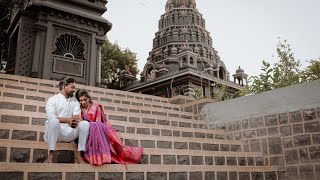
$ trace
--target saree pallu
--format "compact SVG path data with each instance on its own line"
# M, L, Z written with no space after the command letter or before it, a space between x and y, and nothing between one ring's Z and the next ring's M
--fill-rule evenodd
M103 123L107 131L107 137L109 141L110 150L111 158L111 163L126 164L133 164L137 163L140 159L143 153L143 148L141 147L133 147L127 146L123 143L110 123L106 118L101 104L93 103L89 109L87 114L82 115L86 117L88 121L93 122L99 122ZM91 122L90 124L90 136L91 134Z
M100 122L96 122L94 123L90 122L90 127L89 136L87 140L86 149L84 157L84 160L93 165L99 165L97 166L107 163L111 163L111 157L109 141L108 134L106 126L102 123Z

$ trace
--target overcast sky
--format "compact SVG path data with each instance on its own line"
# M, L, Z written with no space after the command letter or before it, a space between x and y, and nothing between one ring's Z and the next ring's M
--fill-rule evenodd
M206 28L210 33L213 40L213 47L217 50L219 55L226 65L230 75L234 74L239 65L250 75L258 75L261 71L262 60L266 60L273 63L275 59L271 56L276 54L276 47L278 43L278 37L287 39L293 50L296 59L300 59L304 66L307 64L305 60L315 59L320 57L320 0L231 0L196 0L198 9L206 21ZM138 63L138 69L141 71L152 48L152 44L155 34L158 30L158 23L161 15L165 13L165 5L168 0L109 0L107 6L108 10L103 16L113 24L112 30L107 35L111 42L117 42L121 48L128 48L137 53Z

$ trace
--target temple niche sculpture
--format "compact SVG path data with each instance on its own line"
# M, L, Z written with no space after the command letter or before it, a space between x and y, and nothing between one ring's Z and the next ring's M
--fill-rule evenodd
M226 85L229 92L236 92L243 88L243 81L236 83L229 80L229 73L224 63L220 58L217 51L213 48L211 35L206 29L206 23L196 6L195 0L168 0L165 8L165 12L161 17L158 25L159 29L155 34L153 41L153 47L149 54L147 61L140 75L140 80L129 85L123 90L166 97L170 97L178 95L184 95L191 96L198 92L206 97L212 97L215 89L215 84L222 84ZM243 76L236 76L237 80Z
M75 78L78 83L94 86L100 83L101 73L100 74L101 56L101 51L100 47L103 43L105 34L111 29L112 24L100 16L106 11L107 0L75 0L69 1L53 0L49 1L41 0L25 0L20 4L16 4L12 12L12 16L11 23L7 31L10 36L10 40L8 60L8 69L13 69L12 74L45 79L59 79L63 76L67 75Z

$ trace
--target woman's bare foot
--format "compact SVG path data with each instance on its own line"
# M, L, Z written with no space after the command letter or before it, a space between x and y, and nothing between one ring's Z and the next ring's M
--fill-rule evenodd
M77 151L76 158L76 162L79 164L86 164L86 163L83 159L81 155L81 151Z
M53 152L55 151L49 151L48 155L48 159L43 162L44 163L52 163L53 161Z

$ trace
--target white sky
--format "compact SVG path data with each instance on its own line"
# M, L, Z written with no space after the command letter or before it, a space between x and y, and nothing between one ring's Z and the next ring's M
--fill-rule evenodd
M296 59L300 59L303 66L307 66L305 60L320 58L320 0L214 0L196 0L198 9L206 21L206 28L210 33L213 40L213 47L217 50L219 55L226 65L230 75L234 74L239 65L250 76L260 74L261 70L262 60L266 60L273 63L275 59L271 56L276 53L276 47L278 43L277 37L287 39L293 50ZM158 29L158 23L161 15L165 13L165 5L168 0L109 0L107 6L108 10L103 16L113 24L112 30L107 35L111 42L117 42L121 48L128 48L137 54L138 62L138 70L142 70L152 46L153 39Z

